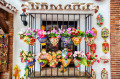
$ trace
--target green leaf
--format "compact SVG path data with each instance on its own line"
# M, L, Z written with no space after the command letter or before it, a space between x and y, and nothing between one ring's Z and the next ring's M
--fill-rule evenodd
M82 64L86 66L87 66L87 60L84 58L82 58L80 62Z

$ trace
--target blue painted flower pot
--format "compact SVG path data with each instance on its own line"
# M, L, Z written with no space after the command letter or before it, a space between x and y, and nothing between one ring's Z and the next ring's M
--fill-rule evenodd
M45 47L47 40L47 38L49 37L45 36L46 37L42 38L37 37L37 38L43 47L44 45Z
M35 59L31 62L29 62L25 61L27 66L30 68L33 68L34 63L35 65L36 60Z

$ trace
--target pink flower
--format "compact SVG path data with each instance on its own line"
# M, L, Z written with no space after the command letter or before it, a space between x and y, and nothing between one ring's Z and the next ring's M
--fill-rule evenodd
M76 28L79 29L79 27Z
M50 34L50 31L48 31L47 34Z
M59 38L61 38L60 34L58 37Z
M58 32L55 33L58 34Z
M70 28L66 29L70 31L72 29Z
M91 34L93 34L93 31L90 31Z
M33 32L36 32L35 28L34 30L33 28Z

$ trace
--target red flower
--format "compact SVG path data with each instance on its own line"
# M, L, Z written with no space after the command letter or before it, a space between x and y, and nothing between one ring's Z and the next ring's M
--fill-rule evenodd
M68 51L71 51L69 48Z
M76 28L79 29L79 27Z
M75 28L71 29L74 31L75 31Z
M78 36L78 33L76 33L76 36Z
M74 31L72 34L73 35L75 35Z
M89 52L86 53L89 54Z
M97 60L98 63L100 63L100 60Z
M72 53L68 53L68 56L72 55L70 54Z
M95 55L95 57L98 57L98 55Z
M102 69L105 70L105 68Z
M92 71L94 71L93 68Z

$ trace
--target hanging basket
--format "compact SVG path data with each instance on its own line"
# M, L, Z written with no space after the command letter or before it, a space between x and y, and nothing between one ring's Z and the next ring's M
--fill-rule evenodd
M79 45L82 39L82 37L73 37L72 40L75 46Z
M91 63L87 62L88 66L89 67L93 65L96 60L95 59L93 60L88 60L92 62Z
M36 61L35 59L31 62L29 62L25 61L27 66L30 68L34 68L33 67Z
M69 42L70 44L71 38L69 37L62 37L61 39L63 42L65 48L68 44Z
M86 37L85 40L88 46L92 46L90 45L94 42L94 38Z
M95 35L94 38L95 40L97 37L97 31L94 27L90 30L93 31Z
M75 67L79 67L80 65L80 60L79 60L75 58L74 61Z
M49 37L50 42L54 45L52 46L57 46L58 42L59 42L59 38L55 37L51 37L50 39Z
M68 60L62 59L61 61L64 67L66 67L70 64L71 60L72 59L66 59Z
M25 43L31 45L29 46L33 46L36 41L36 38L34 37L30 37L26 36L25 38L24 36L24 41Z
M47 40L47 36L43 37L45 38L41 38L37 37L37 38L43 47L44 45L45 47Z

